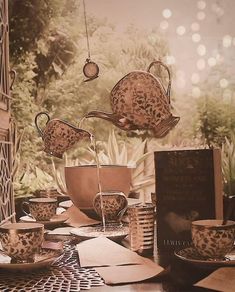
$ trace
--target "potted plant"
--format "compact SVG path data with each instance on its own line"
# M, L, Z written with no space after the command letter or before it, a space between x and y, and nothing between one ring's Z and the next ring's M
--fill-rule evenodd
M146 186L154 185L154 174L145 175L146 166L150 166L146 162L151 153L145 153L147 141L135 140L135 143L131 144L127 141L118 141L114 131L112 131L109 135L107 142L101 141L96 141L98 160L101 166L100 171L101 184L102 190L118 190L124 192L128 196L130 192L141 192ZM94 149L89 147L84 150L84 155L74 160L69 160L65 154L65 180L68 193L75 205L89 215L92 216L93 210L93 200L96 194L99 190L97 176L97 170L96 153ZM57 177L57 181L63 182L63 175L54 166L54 173Z
M230 140L227 138L225 138L225 142L222 146L222 167L224 182L224 213L226 212L231 213L228 215L230 219L235 220L235 135L232 135Z

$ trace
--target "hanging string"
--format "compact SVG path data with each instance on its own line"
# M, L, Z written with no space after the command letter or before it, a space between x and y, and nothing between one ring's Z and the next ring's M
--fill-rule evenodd
M88 34L87 24L86 11L85 0L83 0L84 15L85 26L86 32L87 47L88 53L88 58L90 61L90 48Z

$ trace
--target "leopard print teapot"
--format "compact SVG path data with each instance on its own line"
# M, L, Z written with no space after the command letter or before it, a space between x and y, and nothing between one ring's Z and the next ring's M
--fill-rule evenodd
M129 131L134 130L151 130L155 138L160 138L166 136L171 129L177 124L180 118L178 117L174 117L171 113L170 95L171 85L171 79L170 72L167 66L160 61L154 61L149 66L146 71L133 71L123 77L111 90L110 97L111 106L113 113L109 113L98 111L91 111L85 116L86 118L95 117L102 118L111 122L115 125L123 130ZM161 65L167 70L169 79L170 80L166 91L159 78L150 73L150 70L153 65Z

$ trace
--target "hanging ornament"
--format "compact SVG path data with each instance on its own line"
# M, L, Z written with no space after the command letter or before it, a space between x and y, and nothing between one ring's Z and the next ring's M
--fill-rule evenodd
M86 60L86 62L83 68L83 71L84 75L89 79L84 80L84 82L90 81L98 77L99 72L99 68L97 64L95 62L91 61L90 54L90 50L89 41L87 25L86 13L85 0L83 0L84 15L85 27L86 31L87 49L88 53L88 57Z

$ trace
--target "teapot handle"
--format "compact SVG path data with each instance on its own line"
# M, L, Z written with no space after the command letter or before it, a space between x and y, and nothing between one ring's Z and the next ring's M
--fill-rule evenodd
M11 82L9 88L11 90L13 90L13 85L15 81L16 77L16 71L12 69L11 69L9 73L11 80Z
M164 87L163 87L166 92L166 96L168 97L169 104L170 103L170 99L171 83L171 76L169 68L163 63L160 61L154 61L148 66L147 71L148 72L150 72L150 70L153 65L157 65L157 64L162 66L167 70L169 81L167 88L167 89L166 91Z
M38 120L39 116L44 115L46 115L47 119L46 124L49 122L50 118L49 114L48 116L48 113L45 112L42 112L38 113L35 117L35 124L38 131L41 137L43 138L43 132L41 128L40 128L38 124Z

